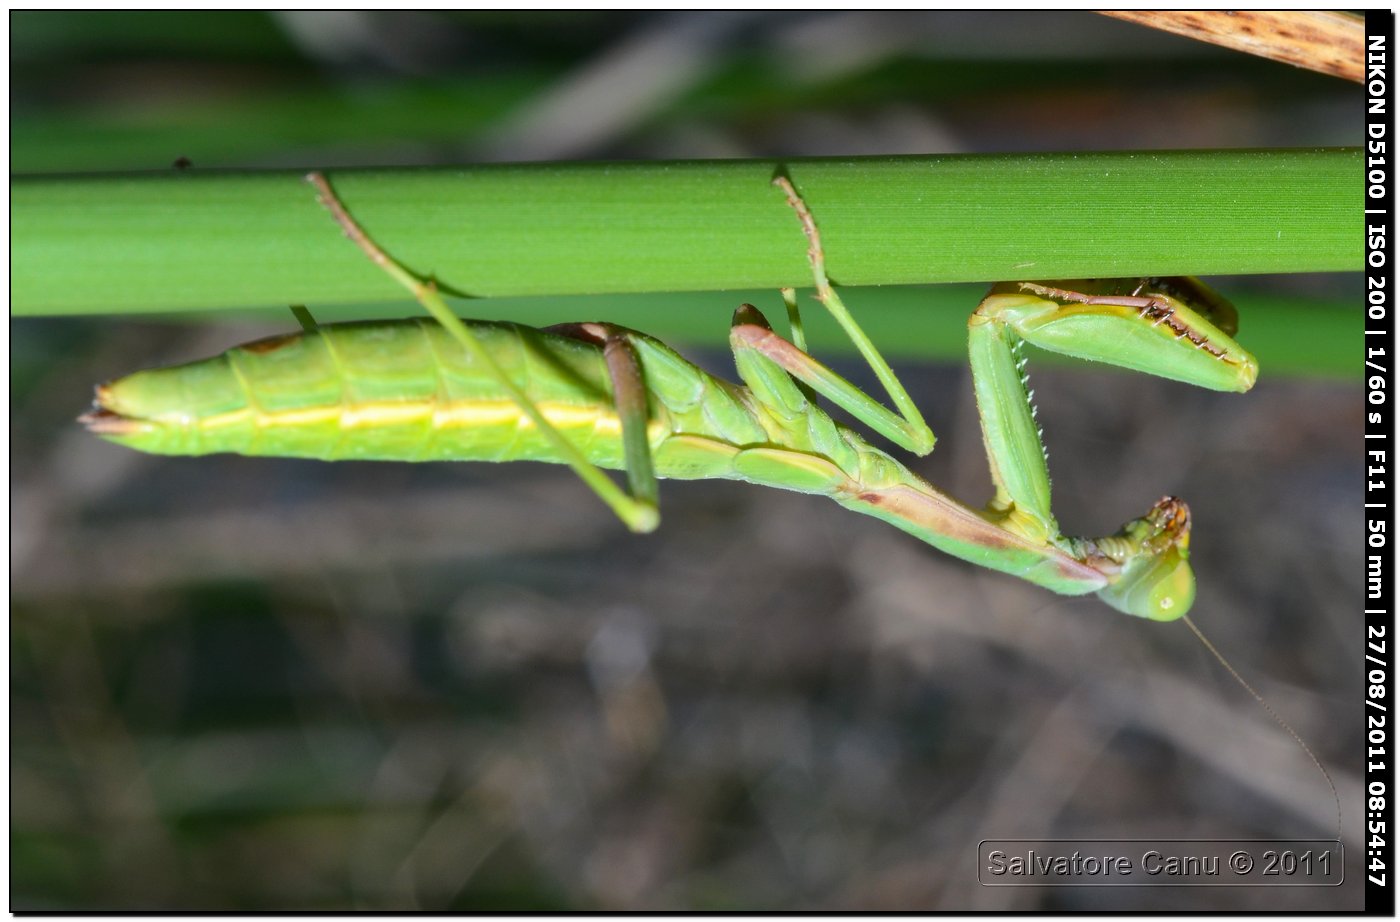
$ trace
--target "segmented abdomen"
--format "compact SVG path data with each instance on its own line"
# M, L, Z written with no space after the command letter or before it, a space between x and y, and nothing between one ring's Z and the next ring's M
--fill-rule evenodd
M108 435L144 450L173 454L235 453L324 459L435 460L557 460L554 449L487 370L432 320L331 324L310 332L254 342L201 362L137 373L100 389L99 404L134 424L130 435ZM550 421L598 465L622 466L620 427L601 350L596 345L513 324L474 322L471 327L506 375L526 392ZM694 432L741 444L764 439L763 430L734 392L655 341L644 338L639 347L651 400L649 430L654 446L676 431Z

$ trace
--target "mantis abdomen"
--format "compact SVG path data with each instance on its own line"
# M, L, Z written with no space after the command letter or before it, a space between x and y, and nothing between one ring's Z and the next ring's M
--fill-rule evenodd
M499 384L434 321L404 320L326 325L309 332L260 340L195 363L142 372L103 386L100 404L112 413L113 436L150 452L187 455L226 452L336 460L558 460L552 447ZM502 369L594 463L615 469L623 466L619 421L601 351L594 345L515 324L475 322L471 325ZM696 404L732 390L679 358L665 378L675 399L667 403L667 390L651 389L650 441L661 442L679 426L724 440L761 437L762 431L747 409L731 398L731 413L688 413Z

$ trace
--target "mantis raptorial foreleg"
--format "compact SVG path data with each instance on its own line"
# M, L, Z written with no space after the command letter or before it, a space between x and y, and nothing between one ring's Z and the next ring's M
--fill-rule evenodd
M1247 391L1255 382L1257 363L1228 336L1234 329L1233 308L1191 278L1129 280L1089 280L1059 283L1055 288L1037 283L1006 283L995 286L969 319L970 362L987 453L996 492L991 508L1008 516L1008 526L1037 539L1051 538L1060 534L1050 509L1050 487L1044 449L1025 372L1024 342L1064 355L1111 364L1222 391Z
M420 278L394 260L375 243L346 210L323 175L313 172L305 177L318 191L320 200L351 240L378 266L413 294L419 302L478 363L486 369L536 427L551 441L561 457L631 530L641 532L653 531L659 522L654 476L650 478L649 495L627 495L552 424L524 391L508 377L478 338L443 301L434 283ZM633 484L648 477L629 471ZM635 446L629 441L629 460L635 452Z
M1233 308L1193 278L1115 279L1056 283L1006 283L995 286L969 319L969 349L974 385L990 470L996 492L987 510L1007 529L1035 541L1059 545L1085 561L1101 555L1121 568L1115 579L1099 596L1121 610L1162 618L1174 617L1190 607L1195 584L1186 562L1190 528L1189 510L1183 502L1167 496L1115 536L1095 540L1063 538L1051 510L1050 487L1045 452L1025 371L1024 342L1068 356L1111 364L1222 391L1248 391L1257 376L1257 362L1229 337L1236 327Z

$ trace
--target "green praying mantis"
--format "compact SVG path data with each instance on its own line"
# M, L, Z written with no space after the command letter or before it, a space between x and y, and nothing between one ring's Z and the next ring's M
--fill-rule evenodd
M998 283L969 317L969 356L995 496L980 510L953 500L816 404L823 397L899 447L924 456L936 440L912 399L844 305L827 274L817 222L788 176L773 181L804 233L816 294L869 364L896 409L890 410L807 353L794 291L781 292L794 330L790 341L776 333L757 309L745 303L734 314L729 337L742 386L711 376L646 334L605 323L574 323L539 329L508 323L462 321L446 305L433 282L409 271L380 248L350 214L322 174L306 177L341 229L371 260L411 292L433 319L318 325L302 312L302 332L242 345L210 359L133 374L97 387L95 408L81 419L93 433L128 447L161 454L198 455L220 452L327 459L546 461L567 463L633 531L650 531L659 524L657 479L727 478L829 497L843 506L881 519L952 555L1067 595L1095 594L1121 612L1165 622L1186 615L1196 592L1189 561L1190 513L1184 501L1168 496L1110 537L1084 538L1063 536L1052 512L1047 462L1024 367L1023 344L1223 391L1247 392L1257 377L1257 362L1233 340L1237 314L1228 302L1193 277ZM604 468L625 470L626 491L602 472Z

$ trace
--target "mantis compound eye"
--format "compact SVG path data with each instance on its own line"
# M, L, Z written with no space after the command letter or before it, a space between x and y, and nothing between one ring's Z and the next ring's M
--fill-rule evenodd
M1126 567L1123 576L1112 586L1098 593L1104 601L1125 613L1160 621L1174 620L1186 614L1195 599L1195 580L1185 554L1174 547L1159 557L1139 559Z
M1128 523L1114 541L1120 554L1121 571L1110 585L1097 594L1103 601L1125 613L1160 621L1174 620L1186 614L1195 599L1195 580L1189 564L1190 513L1185 503L1171 496L1160 501L1143 517Z

